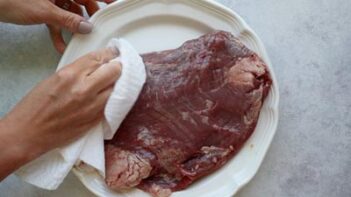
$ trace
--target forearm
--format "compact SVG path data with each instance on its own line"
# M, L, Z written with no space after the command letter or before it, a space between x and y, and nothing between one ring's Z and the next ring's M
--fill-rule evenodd
M7 177L10 174L16 170L23 165L34 159L40 155L40 151L33 145L28 141L24 133L15 127L19 124L14 123L7 119L1 119L0 122L0 181Z
M103 118L103 112L107 101L113 90L113 85L119 77L121 73L121 64L117 62L108 62L117 57L119 52L114 48L107 48L91 53L80 58L73 63L60 70L55 74L40 83L23 98L12 110L7 116L0 120L0 181L23 165L45 153L56 148L69 144L80 137L91 128L97 125Z

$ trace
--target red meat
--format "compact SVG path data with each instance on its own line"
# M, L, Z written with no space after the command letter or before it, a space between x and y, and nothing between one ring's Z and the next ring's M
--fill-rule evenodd
M106 162L106 182L110 188L117 190L137 187L149 192L155 196L169 196L172 191L182 190L198 179L213 172L222 166L237 153L255 129L262 103L267 95L272 82L264 62L253 52L247 48L228 32L217 31L186 42L180 48L159 52L155 52L142 55L147 71L147 81L135 105L124 121L112 140L105 142Z

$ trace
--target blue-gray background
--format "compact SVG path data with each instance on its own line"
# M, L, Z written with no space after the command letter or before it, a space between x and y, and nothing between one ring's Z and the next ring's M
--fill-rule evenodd
M264 42L272 61L279 82L281 95L280 112L280 119L277 133L266 157L259 171L252 181L238 193L237 197L351 197L351 35L351 0L266 0L262 1L252 0L217 0L238 12L258 34ZM34 85L54 72L55 68L60 57L53 48L45 26L31 26L24 27L4 24L0 24L0 116L5 115ZM45 196L53 197L70 196L92 196L74 176L70 175L57 191L50 192L41 190L22 182L14 176L10 176L0 184L0 196L32 197Z

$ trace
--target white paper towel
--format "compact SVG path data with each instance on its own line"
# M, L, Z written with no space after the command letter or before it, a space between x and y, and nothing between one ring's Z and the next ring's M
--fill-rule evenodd
M105 115L106 121L103 121L86 133L86 135L75 142L65 147L58 149L52 151L29 163L15 173L25 181L42 188L52 190L57 188L62 182L74 165L82 161L98 171L104 178L105 174L104 143L104 139L111 139L117 129L133 106L141 91L146 79L146 75L145 66L140 56L137 52L126 40L120 39L112 39L107 46L112 47L116 47L120 53L119 57L113 60L121 62L122 66L122 72L120 77L116 83L113 91L109 99L105 108Z

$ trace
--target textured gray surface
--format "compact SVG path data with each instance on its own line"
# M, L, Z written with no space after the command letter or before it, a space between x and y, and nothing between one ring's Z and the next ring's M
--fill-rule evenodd
M252 181L238 193L239 197L347 197L351 196L351 87L350 83L351 79L351 0L267 0L263 1L251 0L217 0L239 13L259 35L265 44L272 61L281 90L280 119L277 134L259 171ZM0 24L0 116L4 115L31 87L54 71L59 58L52 46L44 26L22 27ZM79 182L74 176L70 175L57 191L50 192L41 190L22 182L12 175L0 184L0 196L34 197L41 196L57 197L62 196L93 196Z

